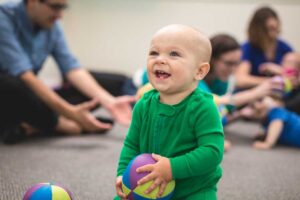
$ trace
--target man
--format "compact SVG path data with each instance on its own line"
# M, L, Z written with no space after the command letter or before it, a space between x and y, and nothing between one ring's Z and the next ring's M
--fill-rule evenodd
M37 128L42 132L50 132L54 130L64 133L70 134L79 133L82 131L103 131L111 128L110 124L99 121L89 111L99 104L109 111L116 120L122 124L129 125L131 118L131 108L130 103L134 101L133 97L126 96L114 97L98 84L92 76L85 70L81 68L77 60L70 52L68 48L61 28L58 22L67 6L67 0L25 0L18 3L9 3L0 5L0 92L2 97L0 99L0 128L10 130L8 135L13 134L11 130L15 130L16 125L20 125L28 133ZM73 105L69 103L48 87L40 80L36 77L48 55L52 55L57 63L62 74L70 83L86 96L93 100L76 105Z

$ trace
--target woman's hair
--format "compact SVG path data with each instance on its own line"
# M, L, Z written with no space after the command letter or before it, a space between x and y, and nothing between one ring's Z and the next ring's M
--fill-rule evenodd
M279 19L277 14L274 10L269 7L261 7L255 12L251 20L250 21L248 28L248 34L249 42L254 46L263 50L267 49L265 48L269 45L270 39L269 41L268 30L266 24L266 23L269 18L273 18L277 20L279 23Z
M240 46L236 39L231 36L227 34L218 34L210 38L211 45L212 47L212 53L210 63L211 68L208 74L205 78L206 83L210 84L210 83L214 78L214 68L217 66L214 66L214 62L218 59L224 54L232 51L239 50L240 48Z
M213 36L210 40L212 48L211 64L213 64L212 62L216 59L218 59L224 54L228 52L240 49L240 46L236 39L229 35L225 34L220 34Z

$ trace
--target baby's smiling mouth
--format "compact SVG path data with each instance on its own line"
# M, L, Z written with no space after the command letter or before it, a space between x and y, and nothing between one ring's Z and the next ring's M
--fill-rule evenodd
M155 70L155 76L158 78L166 79L167 78L171 76L172 75L168 73L161 70Z

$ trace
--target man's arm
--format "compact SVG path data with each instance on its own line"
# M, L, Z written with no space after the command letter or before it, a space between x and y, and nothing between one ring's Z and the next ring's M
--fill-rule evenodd
M79 69L74 69L69 71L66 76L69 81L84 94L93 99L97 99L98 102L112 114L112 116L122 124L127 125L130 123L132 114L131 103L135 101L135 97L126 96L120 97L114 97L107 91L96 82L95 80L86 70L78 68Z
M30 71L26 71L20 75L20 79L24 81L29 88L33 90L36 95L52 109L58 113L65 116L70 119L74 120L82 126L84 130L90 131L94 131L101 130L109 128L107 124L104 124L98 121L89 111L89 110L98 104L94 101L95 102L89 102L81 104L74 106L70 104L63 99L59 96L53 91L45 85L42 81L38 79L34 73Z
M131 107L130 103L136 100L132 97L120 97L114 98L111 94L101 87L87 71L79 68L79 63L75 57L71 53L66 42L63 31L60 26L56 26L56 38L54 47L52 51L52 54L58 65L61 71L74 86L78 89L84 94L93 99L95 99L107 109L113 116L116 119L121 123L125 125L129 125L131 118Z
M77 68L77 69L70 70L66 75L67 78L71 83L73 85L83 93L92 99L97 99L102 106L107 107L108 107L109 103L113 101L114 97L98 84L94 78L86 70L81 68Z

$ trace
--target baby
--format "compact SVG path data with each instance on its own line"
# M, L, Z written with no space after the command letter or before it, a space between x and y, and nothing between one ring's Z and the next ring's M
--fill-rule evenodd
M300 116L294 113L283 108L283 103L280 97L276 95L266 96L262 100L254 102L251 107L253 108L252 118L262 123L263 127L265 128L265 132L261 135L263 139L263 141L258 141L254 142L253 147L259 149L269 149L273 147L277 143L279 143L293 146L300 147Z
M260 71L264 73L269 74L276 77L272 80L275 82L279 82L278 81L283 83L283 88L282 88L284 92L288 93L299 86L299 82L300 60L300 54L295 52L291 52L286 54L285 55L282 61L280 66L273 64L267 63L260 66Z
M121 188L122 182L122 175L131 159L142 153L152 153L156 163L138 168L137 173L148 172L150 173L138 182L139 186L153 179L153 183L144 193L149 193L157 187L159 187L158 197L162 195L167 183L174 179L177 183L172 199L176 200L217 199L217 184L222 174L220 166L223 155L224 136L223 130L216 106L211 95L203 92L197 88L198 82L204 78L210 69L209 61L211 54L211 47L209 39L196 29L183 25L169 25L159 30L152 38L147 63L147 71L150 83L155 88L145 94L135 105L131 125L125 140L119 161L116 184L116 190L118 195L115 199L127 199Z

